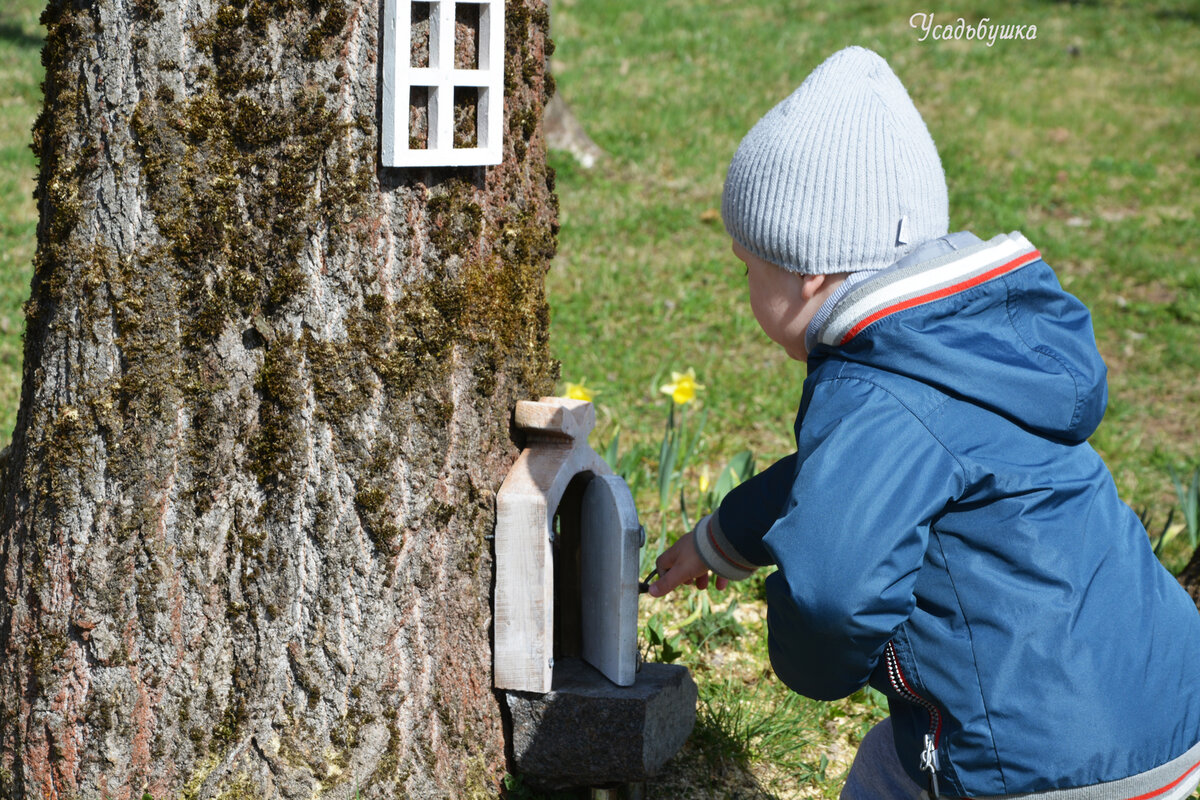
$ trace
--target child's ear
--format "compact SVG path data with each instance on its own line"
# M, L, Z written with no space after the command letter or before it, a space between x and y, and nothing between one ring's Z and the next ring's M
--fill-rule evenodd
M811 275L801 275L802 285L801 291L803 299L807 301L813 299L822 289L830 276L823 274L815 274Z

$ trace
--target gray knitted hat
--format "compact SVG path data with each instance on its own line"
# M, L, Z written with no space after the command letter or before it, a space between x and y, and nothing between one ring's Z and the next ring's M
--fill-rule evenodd
M948 201L944 172L933 140L902 84L882 57L862 47L849 47L830 56L788 97L768 112L744 137L729 168L722 199L722 213L728 234L749 252L789 270L807 275L885 268L923 242L948 233Z

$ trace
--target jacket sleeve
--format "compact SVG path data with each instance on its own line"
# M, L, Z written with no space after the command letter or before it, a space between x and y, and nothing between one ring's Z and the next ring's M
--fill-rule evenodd
M767 469L738 485L725 496L704 534L701 550L702 558L712 551L712 561L705 559L717 573L735 579L748 577L737 568L749 569L774 563L772 556L763 546L762 539L783 511L795 477L797 457L794 453L776 462Z
M762 541L780 569L767 579L769 650L774 671L792 690L817 699L843 698L866 684L888 641L913 612L916 604L914 592L934 519L962 489L962 473L957 461L910 410L890 393L864 380L836 379L817 384L798 436L800 462L783 513Z

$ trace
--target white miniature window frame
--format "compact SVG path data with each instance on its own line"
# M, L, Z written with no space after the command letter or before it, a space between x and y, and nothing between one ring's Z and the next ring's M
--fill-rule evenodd
M429 8L429 56L427 68L412 66L413 0L385 0L381 159L384 167L419 167L496 165L502 161L503 82L504 66L504 0L425 0ZM478 6L479 26L476 50L478 69L460 69L455 66L456 7L460 5ZM477 90L475 147L455 147L455 93L462 88ZM424 88L428 93L426 147L412 147L410 124L413 90Z

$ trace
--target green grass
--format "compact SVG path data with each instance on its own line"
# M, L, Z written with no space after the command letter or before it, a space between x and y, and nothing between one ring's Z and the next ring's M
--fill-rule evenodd
M32 0L6 0L0 11L0 447L11 438L19 399L22 363L23 304L28 296L36 238L37 213L32 197L36 176L35 160L30 149L32 123L40 107L42 70L40 59L42 30L38 24L38 16L43 4Z

